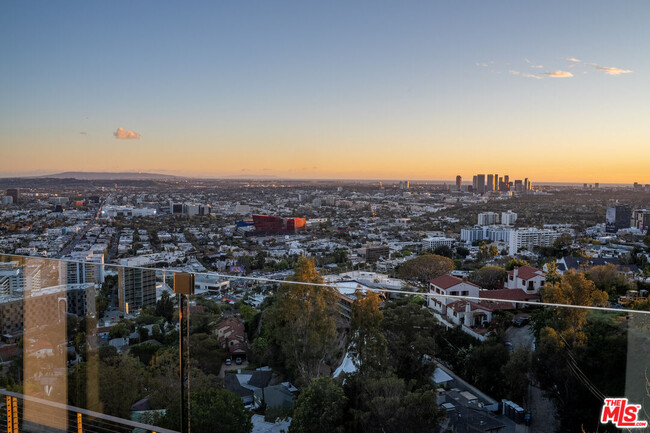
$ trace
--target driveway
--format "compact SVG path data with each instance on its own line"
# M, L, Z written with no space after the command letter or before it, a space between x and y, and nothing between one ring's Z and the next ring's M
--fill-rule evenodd
M237 372L238 369L243 369L247 367L248 366L248 362L245 358L240 366L236 364L235 365L234 358L232 364L228 366L224 363L222 363L219 375L220 378L224 378L226 372L229 371L233 372Z
M528 348L532 350L534 338L532 331L529 325L519 328L512 326L506 330L505 335L505 340L511 342L514 349L521 346Z

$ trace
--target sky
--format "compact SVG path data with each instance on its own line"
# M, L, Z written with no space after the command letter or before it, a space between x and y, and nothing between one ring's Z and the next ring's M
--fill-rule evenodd
M257 175L299 178L453 180L458 173L468 180L475 173L499 173L540 182L650 183L650 3L646 1L407 1L212 1L174 2L113 0L109 2L42 1L0 2L0 176L29 175L73 171L140 171L206 177Z

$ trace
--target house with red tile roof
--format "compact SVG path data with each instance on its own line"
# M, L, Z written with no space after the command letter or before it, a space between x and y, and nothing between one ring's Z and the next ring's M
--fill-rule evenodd
M245 356L248 350L248 346L244 323L238 317L229 317L216 326L215 332L220 343L223 349L226 349L230 355L237 356Z
M512 271L508 271L508 275L504 287L507 289L520 289L528 293L532 293L537 294L544 285L545 283L545 274L543 270L528 266L524 266L520 267L515 267Z
M540 302L540 295L536 293L531 293L520 288L492 290L485 290L476 285L465 280L451 275L444 275L430 281L429 291L433 296L429 297L428 306L435 311L437 317L449 326L458 325L466 332L480 339L486 339L487 326L492 320L496 311L513 310L526 306L521 302ZM441 295L454 296L465 296L472 299L447 298Z
M443 316L447 316L447 305L459 299L449 298L445 296L464 296L478 298L480 287L464 279L447 274L430 280L429 285L429 293L434 295L429 297L428 302L428 306L439 313ZM436 294L444 296L435 296Z

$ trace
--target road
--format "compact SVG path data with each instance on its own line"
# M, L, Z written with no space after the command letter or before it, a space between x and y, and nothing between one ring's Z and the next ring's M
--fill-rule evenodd
M95 222L99 220L100 215L104 202L101 202L99 206L96 214L94 218L90 219L84 228L74 238L69 244L56 255L56 258L59 259L65 256L74 250L74 248L79 241L83 239L89 230Z

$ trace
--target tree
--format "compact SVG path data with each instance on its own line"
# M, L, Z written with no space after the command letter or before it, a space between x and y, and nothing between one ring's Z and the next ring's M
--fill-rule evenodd
M508 362L509 354L505 346L497 341L491 340L477 346L472 349L466 367L466 378L473 384L487 394L498 398L505 397L507 392L505 383L507 381L501 368Z
M224 389L212 387L204 387L190 392L191 422L191 431L198 433L227 432L232 433L250 433L253 427L251 419L252 415L244 406L242 399L235 394ZM180 405L177 398L176 401L168 406L162 424L170 428L179 429L178 421L180 417Z
M465 259L470 253L469 249L460 246L456 248L456 255L461 259Z
M242 318L245 322L250 322L257 313L255 309L248 305L242 303L242 304L239 305L239 313Z
M501 369L501 373L505 379L505 383L507 391L506 398L523 406L529 384L528 374L530 370L530 350L526 347L520 346L511 354L508 361Z
M529 264L527 261L520 259L513 258L508 261L505 265L505 267L504 267L506 271L511 271L516 267L528 266Z
M105 364L101 361L98 369L99 377L99 393L100 399L103 404L103 411L107 414L123 418L129 418L131 405L143 396L145 381L145 373L143 367L137 359L127 355L123 355L115 359L112 364Z
M490 258L494 258L499 255L499 251L497 246L495 245L491 245L489 248L488 253Z
M632 287L626 277L619 275L618 267L610 263L608 264L599 266L595 266L589 269L587 273L588 277L593 281L599 290L605 291L611 295L622 295Z
M289 429L289 433L334 432L343 432L343 421L347 406L347 399L342 388L338 385L330 377L322 377L314 380L309 387L305 388L301 393L296 402L294 410L293 419Z
M606 292L597 289L593 281L586 279L585 275L581 273L576 273L572 269L562 276L560 282L553 284L547 284L543 287L541 292L543 301L548 303L583 306L606 306L608 297ZM584 309L570 308L558 308L554 320L549 324L566 339L575 344L579 342L582 337L581 330L586 321L588 311Z
M485 289L493 290L502 288L502 285L507 276L505 269L495 266L484 266L470 275L469 280L473 283Z
M482 261L486 260L489 256L489 249L486 242L485 241L481 241L479 245L478 257L479 261Z
M155 314L160 317L164 317L167 322L171 323L174 313L174 305L172 300L167 291L163 291L160 300L157 301L156 305Z
M351 421L347 431L353 432L372 433L405 433L434 431L444 415L438 408L435 391L427 387L412 391L408 389L404 380L392 375L381 377L374 377L358 375L354 375L346 380L345 391L350 403L350 409Z
M429 313L428 309L421 306L416 303L390 302L384 307L384 318L382 322L382 327L388 346L389 362L398 376L407 380L414 380L418 382L427 382L434 369L433 363L427 361L435 355L435 336L439 328L436 319Z
M269 338L280 358L284 368L295 375L304 383L309 383L313 378L318 377L335 347L337 337L335 319L337 312L337 297L330 288L310 285L285 283L280 286L274 302L265 315L263 335ZM322 284L323 280L315 268L314 262L304 257L297 259L294 275L289 281Z
M433 250L433 254L445 257L452 258L453 258L453 251L449 246L443 245L439 245Z
M361 291L357 291L355 300L352 307L348 346L357 368L365 372L369 371L373 372L380 371L387 359L387 342L385 337L381 330L381 323L383 318L383 314L380 307L382 301L377 293L370 291L364 297Z
M401 264L398 269L398 276L406 280L423 288L427 286L428 281L439 276L446 274L454 269L454 264L451 259L437 255L431 254L426 254L407 261Z

